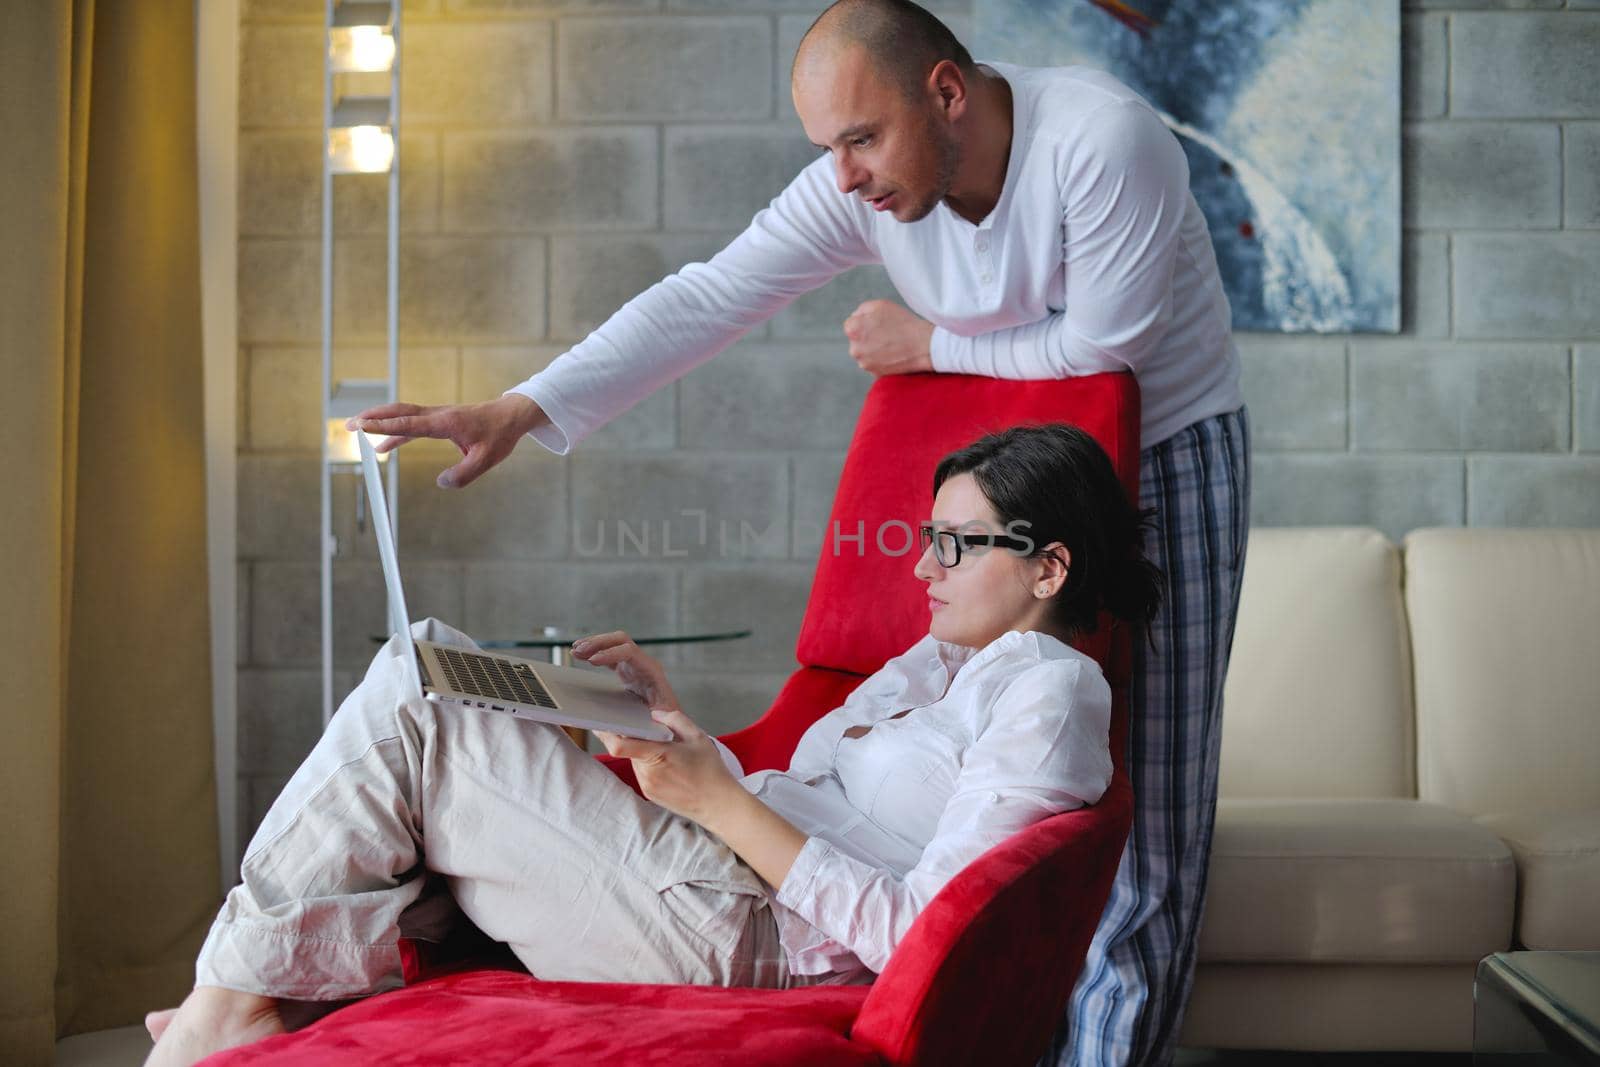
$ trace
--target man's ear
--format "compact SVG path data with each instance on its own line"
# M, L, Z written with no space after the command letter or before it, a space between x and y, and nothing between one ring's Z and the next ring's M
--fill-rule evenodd
M949 121L955 121L964 114L968 99L965 79L959 67L952 60L942 60L930 71L927 84L931 95Z

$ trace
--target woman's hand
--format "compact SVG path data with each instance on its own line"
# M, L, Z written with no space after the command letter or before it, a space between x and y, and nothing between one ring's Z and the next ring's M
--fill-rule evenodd
M681 710L681 704L669 684L661 664L643 652L624 631L620 630L582 638L572 644L572 652L579 659L592 665L613 668L626 689L646 702L652 709L659 708Z
M649 703L653 718L669 728L677 740L665 743L633 738L602 730L593 731L611 755L631 759L643 796L675 813L704 825L730 794L728 787L744 792L727 767L712 738L683 713L659 663L646 655L621 630L575 642L573 653L590 664L614 667L625 687Z
M679 709L652 709L652 718L670 728L677 741L659 742L628 737L602 730L593 731L610 754L630 759L642 793L648 799L677 814L710 828L710 820L725 805L726 800L744 792L725 764L713 740Z

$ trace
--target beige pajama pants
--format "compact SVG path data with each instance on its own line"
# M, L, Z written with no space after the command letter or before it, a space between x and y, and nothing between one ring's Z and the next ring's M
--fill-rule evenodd
M459 909L490 937L507 943L534 976L542 979L783 987L810 982L791 979L761 879L706 829L640 797L554 727L506 715L407 699L399 639L389 641L267 814L243 857L242 882L229 893L198 958L196 983L297 1000L335 1000L400 986L399 932L425 937ZM412 626L416 638L471 647L466 636L431 618Z

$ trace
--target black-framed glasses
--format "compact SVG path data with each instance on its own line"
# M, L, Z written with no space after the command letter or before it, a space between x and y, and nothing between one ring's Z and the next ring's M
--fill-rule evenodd
M996 547L1010 549L1022 555L1031 555L1036 547L1032 541L1003 534L969 531L963 528L938 528L929 523L921 523L918 528L921 548L924 552L932 543L936 560L943 568L953 568L960 563L963 549L977 555Z

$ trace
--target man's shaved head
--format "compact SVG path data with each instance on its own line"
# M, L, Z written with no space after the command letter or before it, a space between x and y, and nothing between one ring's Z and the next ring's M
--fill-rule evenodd
M814 22L797 49L791 80L796 113L811 142L832 155L837 189L902 222L918 222L948 197L961 171L964 143L984 145L985 124L1002 124L1009 144L1010 95L1003 79L979 71L966 50L940 21L910 0L837 0ZM1004 170L1004 145L996 169Z
M910 0L837 0L818 17L803 38L795 56L794 70L797 74L803 64L830 59L851 46L862 48L871 61L872 70L911 99L918 96L931 69L944 59L952 62L969 78L976 71L969 52L939 19Z

